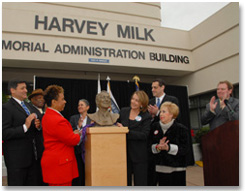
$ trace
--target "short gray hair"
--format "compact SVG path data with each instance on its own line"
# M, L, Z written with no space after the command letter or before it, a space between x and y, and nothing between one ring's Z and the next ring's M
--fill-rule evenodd
M81 101L85 103L87 105L85 106L90 106L89 102L85 99L80 99L78 103Z

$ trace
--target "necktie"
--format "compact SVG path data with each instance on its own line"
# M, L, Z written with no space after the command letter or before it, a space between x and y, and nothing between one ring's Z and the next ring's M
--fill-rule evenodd
M160 103L160 98L157 98L157 103L156 104L159 109Z
M30 112L27 107L22 100L21 105L27 114L28 115L30 115Z

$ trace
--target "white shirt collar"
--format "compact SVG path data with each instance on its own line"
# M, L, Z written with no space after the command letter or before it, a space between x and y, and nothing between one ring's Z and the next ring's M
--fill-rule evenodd
M164 93L161 97L155 97L156 102L157 104L157 99L159 98L160 100L160 104L164 98L166 94Z
M87 115L83 121L82 126L83 128L87 123ZM82 116L80 113L80 118Z
M15 101L21 105L21 102L23 102L18 99L14 97L12 97Z
M42 115L44 113L42 109L43 108L40 108L36 106L33 104L32 104L38 111L39 109L39 111Z

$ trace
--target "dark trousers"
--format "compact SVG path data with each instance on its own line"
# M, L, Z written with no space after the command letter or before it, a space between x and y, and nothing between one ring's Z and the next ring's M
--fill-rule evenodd
M127 176L128 186L132 186L132 173L134 176L134 186L147 186L147 162L143 163L133 163L132 161L128 160L127 163Z
M156 186L158 182L158 174L155 169L156 167L155 162L153 158L154 157L149 156L148 167L148 181L147 185L150 186Z
M75 153L76 158L77 162L78 169L79 173L79 177L76 178L72 180L72 186L85 186L85 167L84 163L82 159L81 153Z
M167 173L158 173L159 181L159 186L186 186L186 171L175 171L177 172Z
M38 177L38 165L36 160L33 160L32 165L26 168L7 168L7 172L8 186L38 186L39 184Z

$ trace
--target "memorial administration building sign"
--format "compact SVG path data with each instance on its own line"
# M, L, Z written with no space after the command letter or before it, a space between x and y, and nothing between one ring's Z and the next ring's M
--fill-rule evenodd
M3 59L38 60L38 61L61 62L97 65L121 66L146 68L163 69L185 71L193 71L193 65L190 51L183 49L165 48L163 39L165 38L162 34L163 28L130 24L111 22L113 21L104 21L93 19L80 18L62 15L40 14L32 12L24 12L17 9L15 14L10 11L3 10L3 17L10 18L3 20L3 38L2 43Z

